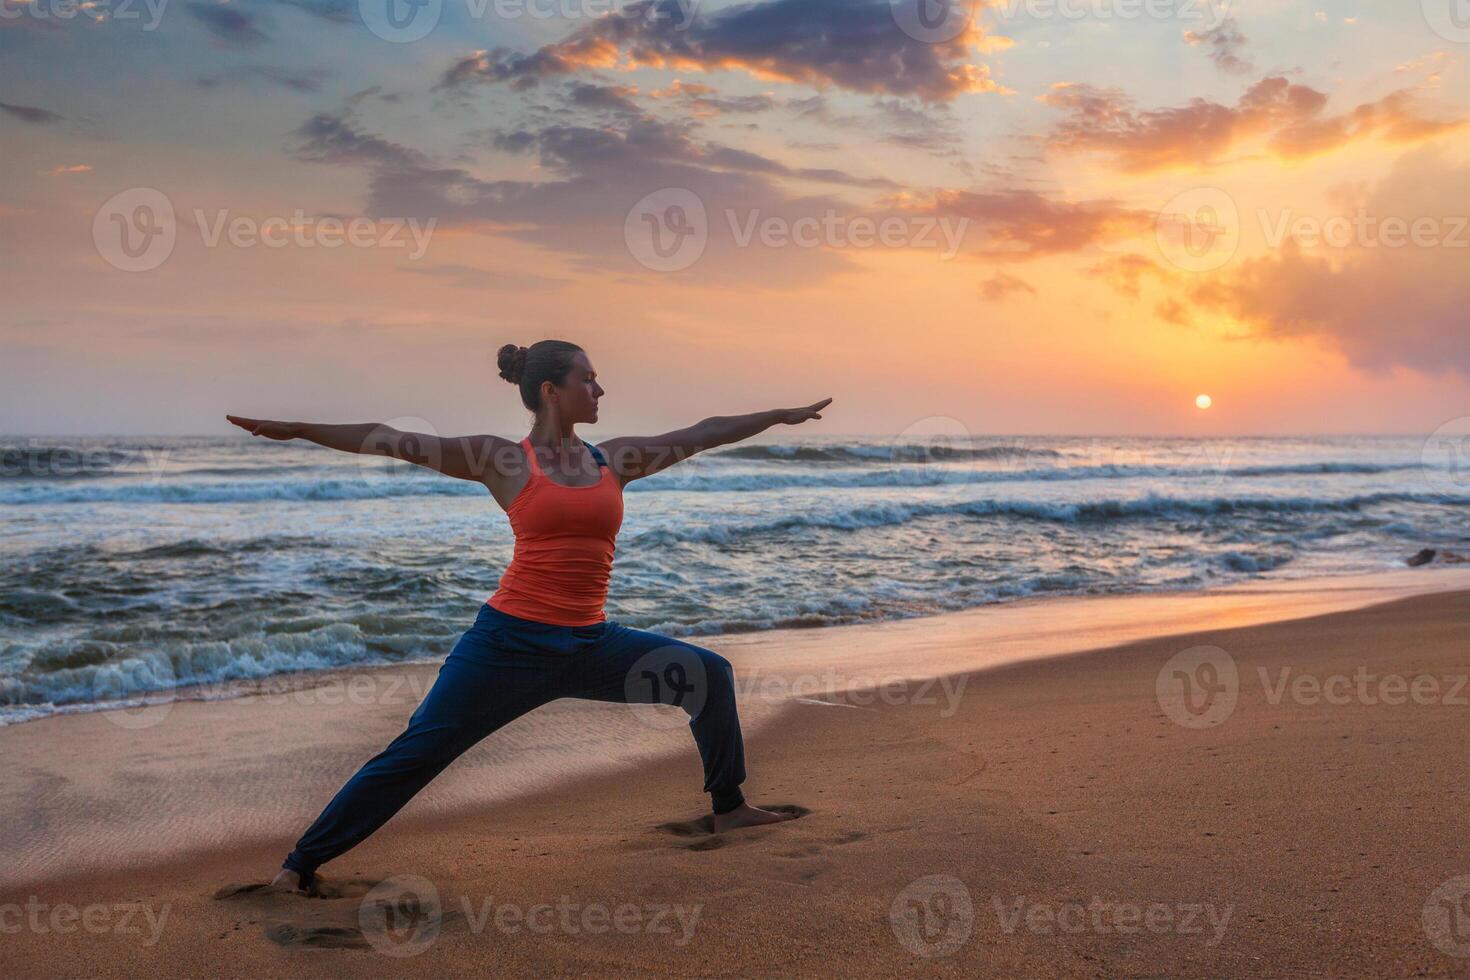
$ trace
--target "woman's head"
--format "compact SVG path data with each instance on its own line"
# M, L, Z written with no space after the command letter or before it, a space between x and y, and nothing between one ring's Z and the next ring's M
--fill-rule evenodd
M595 422L597 418L597 401L604 392L585 352L578 345L558 340L543 340L528 348L510 344L505 345L498 351L498 366L501 377L519 387L522 402L527 409L539 415L554 407L563 422Z

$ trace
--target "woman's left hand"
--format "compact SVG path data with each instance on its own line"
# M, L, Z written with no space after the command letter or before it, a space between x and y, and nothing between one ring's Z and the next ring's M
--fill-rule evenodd
M831 402L833 398L829 397L823 400L806 407L782 410L778 418L781 423L794 425L808 420L821 418L820 410Z

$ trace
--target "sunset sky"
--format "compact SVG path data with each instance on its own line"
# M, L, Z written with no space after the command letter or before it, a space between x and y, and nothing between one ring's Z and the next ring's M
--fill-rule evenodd
M766 0L757 3L585 0L431 0L416 9L390 0L112 0L72 11L66 0L0 0L0 348L5 352L0 431L11 433L227 433L225 414L337 422L422 418L440 432L524 433L526 414L493 367L497 346L558 337L586 347L608 393L596 435L660 431L705 417L836 399L812 433L897 433L928 417L952 417L975 433L1264 433L1427 432L1470 411L1470 17L1451 17L1456 0L1210 3L1205 0L1022 0L935 13L898 0ZM220 230L221 216L247 230L272 220L279 248ZM357 219L363 240L328 248L331 222ZM167 253L119 250L124 232L136 243L173 242Z

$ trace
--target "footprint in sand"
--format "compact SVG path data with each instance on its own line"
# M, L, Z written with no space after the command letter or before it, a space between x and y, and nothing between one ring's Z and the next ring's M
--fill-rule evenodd
M216 900L240 903L261 921L265 937L279 946L290 948L351 949L376 948L391 955L411 955L430 944L456 915L441 908L436 888L429 881L413 876L396 876L380 881L357 879L338 881L319 878L311 894L288 891L262 883L231 884L218 889L213 896Z
M809 843L783 851L779 852L777 856L794 859L799 859L815 857L823 853L828 849L828 845L841 846L866 839L871 835L866 832L860 831L847 831L835 837L829 838L824 842L817 842Z
M694 842L687 845L687 849L698 851L716 850L730 842L722 835L716 834L713 828L713 818L710 814L693 820L668 822L657 825L656 829L680 838L695 838ZM810 809L794 804L782 804L764 807L773 812L792 814L793 820L812 813ZM777 824L765 828L757 827L738 828L741 831L759 829L769 829Z
M269 925L265 928L265 936L278 945L285 947L341 948L361 949L369 946L360 929L344 926L305 926L295 923L282 922Z
M285 896L309 899L329 899L362 898L380 883L361 879L353 879L338 881L319 877L309 895L281 888L272 888L269 883L246 883L226 885L216 891L212 897L217 900L225 900L250 895L261 896Z
M685 845L686 851L717 851L735 840L714 831L714 817L705 815L697 820L675 820L660 824L655 829L673 836L692 840ZM812 812L795 804L779 804L765 809L778 813L791 814L792 818L804 817ZM771 827L741 827L741 830L769 830ZM740 835L748 840L754 838Z
M725 838L717 835L713 835L703 839L697 840L687 846L687 849L693 851L705 851L718 849L723 847L728 843Z
M678 822L669 822L657 825L657 829L679 837L695 837L713 834L713 822L712 817L706 816L695 820Z

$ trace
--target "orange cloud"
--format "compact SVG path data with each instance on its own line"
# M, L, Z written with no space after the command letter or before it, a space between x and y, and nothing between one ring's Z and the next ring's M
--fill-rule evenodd
M1119 171L1134 174L1207 166L1251 141L1264 139L1267 150L1279 159L1296 161L1327 153L1354 141L1376 137L1399 144L1419 142L1462 127L1465 119L1435 120L1420 114L1415 89L1403 89L1338 116L1323 115L1329 96L1276 75L1253 84L1233 108L1198 98L1181 107L1141 111L1121 91L1061 82L1039 100L1069 113L1069 118L1054 128L1045 141L1051 150L1108 154Z
M1455 371L1470 380L1470 330L1465 311L1470 309L1470 278L1463 273L1470 250L1470 163L1452 163L1428 146L1400 159L1391 175L1355 205L1340 227L1353 230L1337 241L1284 238L1280 247L1204 276L1175 271L1139 255L1115 256L1089 270L1129 298L1139 299L1144 279L1155 281L1164 293L1154 310L1161 319L1184 325L1196 311L1226 316L1259 338L1323 340L1339 348L1353 365L1377 372L1400 366L1427 373Z
M712 86L701 83L686 82L676 78L667 88L650 91L650 98L661 99L682 97L695 98L717 94L717 89Z
M1131 253L1109 257L1086 270L1089 276L1102 280L1123 295L1136 299L1140 297L1142 281L1147 277L1167 282L1171 277L1169 272L1151 260L1141 255Z
M1152 231L1157 217L1154 213L1126 208L1109 199L1074 202L1050 198L1032 191L1011 191L986 193L961 190L941 190L927 209L940 216L969 219L983 234L985 244L979 253L997 259L1026 259L1080 251L1093 246L1132 238Z
M1003 272L998 272L988 280L981 284L981 294L983 299L988 302L998 302L1011 295L1020 293L1036 295L1038 291L1030 283L1016 276Z

